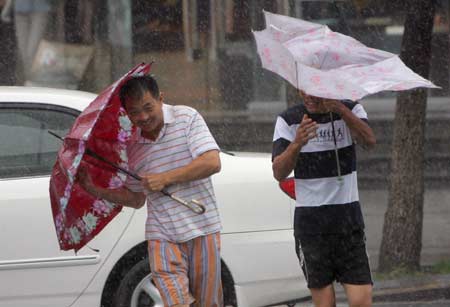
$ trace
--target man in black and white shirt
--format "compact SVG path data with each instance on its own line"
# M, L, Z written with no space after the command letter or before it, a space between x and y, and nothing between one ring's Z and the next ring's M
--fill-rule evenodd
M371 306L372 280L365 244L364 223L358 196L355 143L372 148L376 141L372 130L368 125L366 113L362 105L356 102L327 99L311 96L299 91L303 103L292 107L279 115L276 122L273 143L273 176L279 181L285 179L293 170L295 175L296 208L294 222L294 231L297 255L312 295L315 306L335 306L335 297L333 281L338 281L344 286L350 306Z

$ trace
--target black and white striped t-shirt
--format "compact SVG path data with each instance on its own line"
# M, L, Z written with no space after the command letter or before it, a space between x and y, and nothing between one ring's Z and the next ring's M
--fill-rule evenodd
M358 194L355 145L352 138L350 130L339 114L333 113L333 122L338 152L342 180L338 181L338 170L336 160L331 117L329 113L319 114L310 114L302 103L292 107L279 115L276 122L273 143L273 159L284 151L295 138L296 131L305 113L318 124L317 136L301 148L294 171L296 199L296 214L295 222L300 227L296 227L296 232L311 233L328 233L345 232L351 229L364 227ZM358 117L367 121L367 114L360 103L349 101L341 102Z

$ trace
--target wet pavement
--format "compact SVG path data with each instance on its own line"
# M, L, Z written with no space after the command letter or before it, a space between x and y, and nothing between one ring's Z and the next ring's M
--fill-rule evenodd
M376 307L429 307L449 307L450 305L450 300L437 300L439 301L427 302L420 301L414 302L405 302L383 303L375 303L371 306ZM307 303L303 304L298 304L294 306L296 307L313 307L313 305L309 303L310 304ZM348 305L344 303L339 303L335 306L338 307L348 307Z
M373 307L392 307L396 306L405 307L409 306L414 307L424 306L429 307L450 307L450 274L429 274L421 276L409 276L397 279L383 280L375 280L373 292ZM342 287L336 284L337 307L348 306ZM313 307L311 300L295 303L295 307ZM290 306L294 305L279 305L272 307Z

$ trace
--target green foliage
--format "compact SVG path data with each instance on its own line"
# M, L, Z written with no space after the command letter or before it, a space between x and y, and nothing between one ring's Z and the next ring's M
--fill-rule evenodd
M424 267L419 270L411 270L405 267L398 267L389 272L381 273L374 273L374 280L380 280L401 279L411 277L418 277L430 275L435 274L450 274L450 259L446 259L433 264L432 266Z
M425 275L425 272L421 270L419 271L412 270L402 266L403 267L398 267L388 272L379 273L375 273L374 275L374 279L377 280L385 280L396 279L400 279L408 277L419 277Z
M450 274L450 259L445 259L447 260L443 260L437 263L432 266L430 272L436 274Z

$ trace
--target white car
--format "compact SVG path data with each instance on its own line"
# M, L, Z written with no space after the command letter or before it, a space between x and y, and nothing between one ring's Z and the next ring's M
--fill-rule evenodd
M96 96L87 92L40 88L0 87L0 306L5 307L67 307L163 306L159 293L153 285L147 259L147 250L144 232L146 209L135 210L126 208L93 240L76 254L72 251L61 251L58 244L49 199L49 178L60 142L46 131L51 130L61 135L65 135L76 117ZM272 176L270 154L237 153L233 155L221 153L222 171L212 177L223 223L222 242L223 278L225 301L227 305L243 306L261 306L294 300L309 295L295 254L292 225L294 207L291 199L282 193Z

